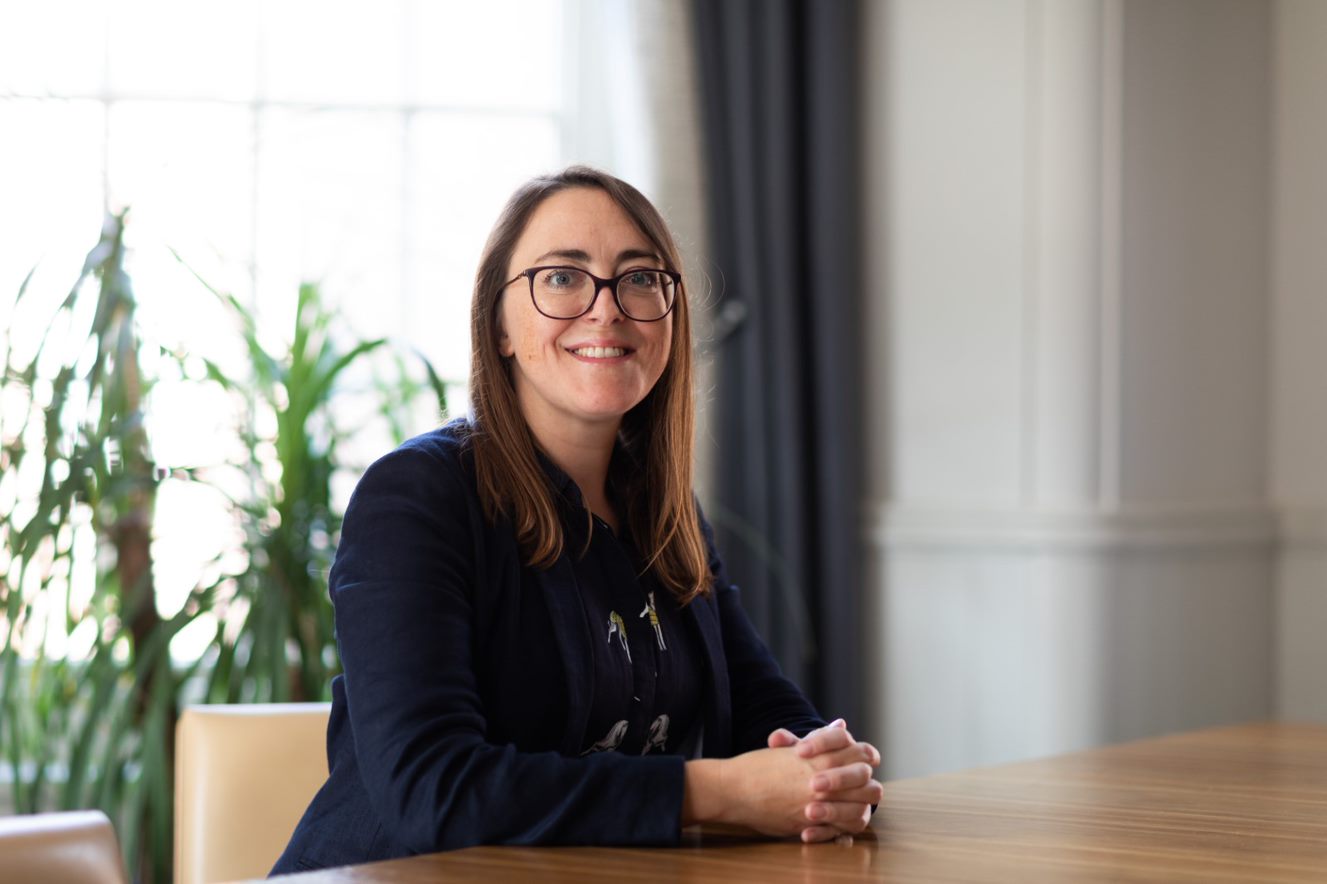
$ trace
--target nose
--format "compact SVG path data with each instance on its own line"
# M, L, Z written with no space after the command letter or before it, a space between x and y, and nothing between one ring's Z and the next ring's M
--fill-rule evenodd
M627 319L618 306L612 285L607 281L597 284L595 298L590 309L584 316L590 320L605 323L623 321Z

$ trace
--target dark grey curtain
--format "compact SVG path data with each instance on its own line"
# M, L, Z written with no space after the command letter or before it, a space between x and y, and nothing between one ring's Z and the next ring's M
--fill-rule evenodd
M730 575L743 590L743 601L782 664L827 716L844 716L861 731L860 600L861 381L858 333L861 323L859 256L858 3L849 0L694 0L716 307L717 392L712 426L720 448L711 513Z

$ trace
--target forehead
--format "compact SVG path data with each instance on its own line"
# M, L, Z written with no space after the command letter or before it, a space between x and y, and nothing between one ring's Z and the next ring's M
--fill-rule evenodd
M626 249L653 250L649 240L620 206L605 192L596 188L576 187L558 191L543 201L532 213L515 248L514 258L527 258L553 249L580 249L609 258Z

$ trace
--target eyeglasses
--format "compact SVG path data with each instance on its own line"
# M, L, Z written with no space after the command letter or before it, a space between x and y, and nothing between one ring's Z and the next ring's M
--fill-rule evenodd
M610 279L599 278L582 269L569 266L540 266L526 269L506 283L504 287L524 277L528 279L532 301L540 314L555 319L575 319L591 311L601 288L609 288L620 311L629 318L641 322L659 321L673 309L677 287L681 284L681 275L675 271L647 268L632 268Z

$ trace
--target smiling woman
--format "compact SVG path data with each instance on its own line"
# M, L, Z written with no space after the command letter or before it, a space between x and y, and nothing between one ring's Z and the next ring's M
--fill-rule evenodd
M690 822L721 821L818 842L863 829L882 791L872 774L880 753L853 738L841 720L828 725L781 672L743 613L692 493L692 366L688 307L676 242L654 207L631 185L593 169L574 167L520 187L501 214L482 255L472 302L472 415L409 441L368 468L351 499L330 581L344 674L335 679L328 741L330 773L273 871L287 872L481 844L672 844Z

